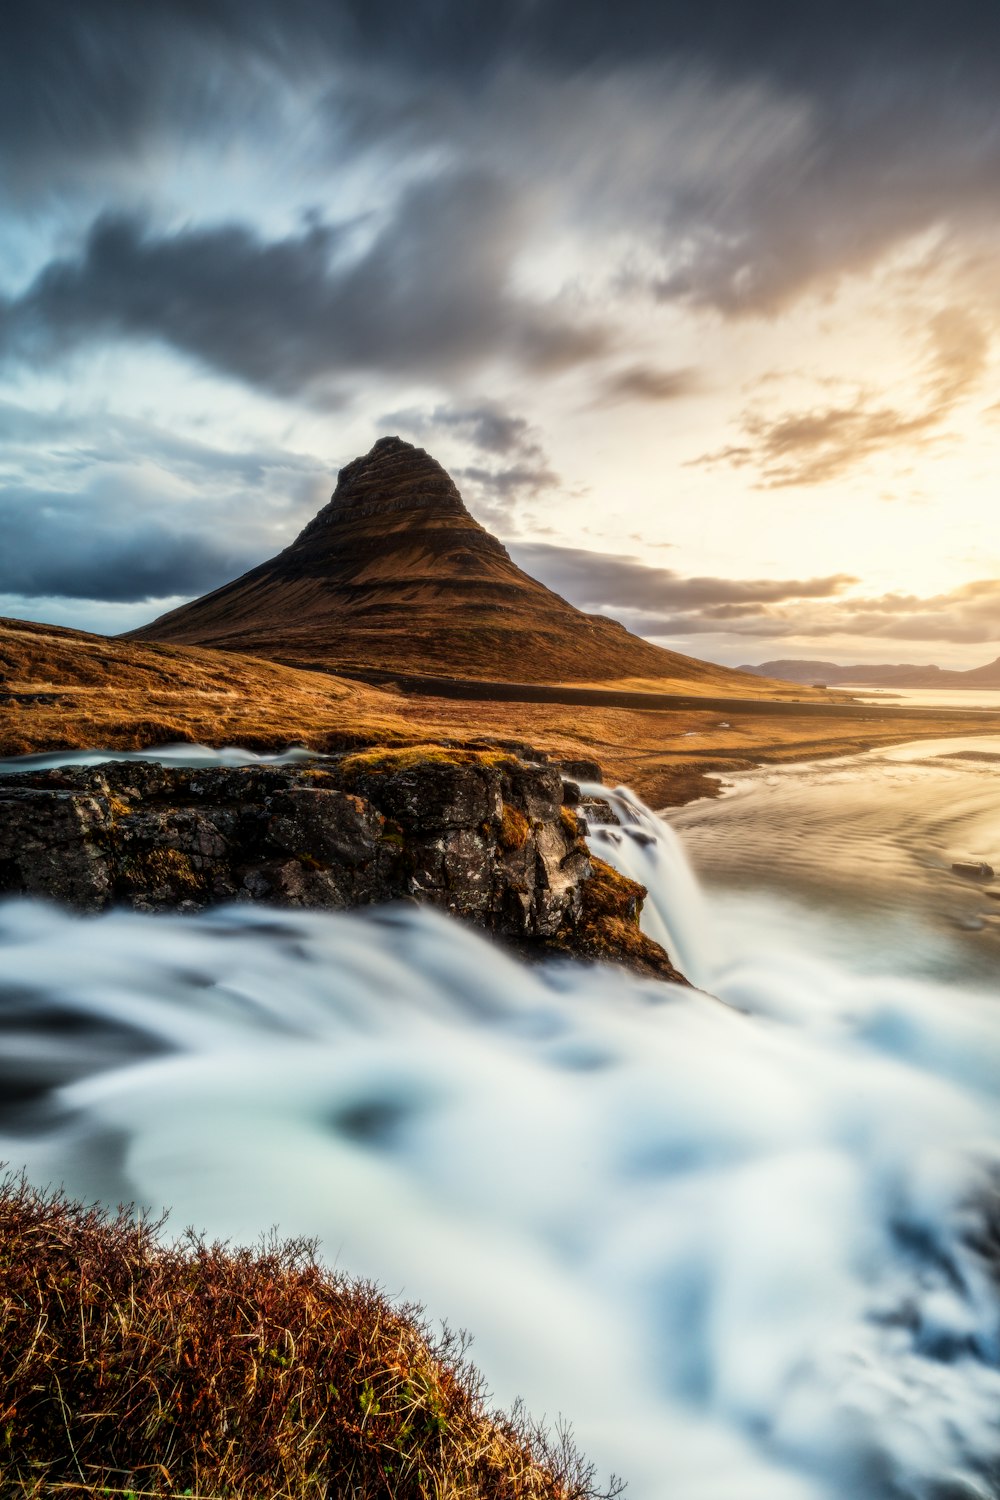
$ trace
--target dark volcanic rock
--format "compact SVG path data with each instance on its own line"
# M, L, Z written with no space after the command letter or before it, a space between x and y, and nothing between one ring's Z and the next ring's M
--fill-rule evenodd
M193 911L223 901L260 901L299 908L337 909L407 898L441 907L519 945L550 944L565 952L625 961L642 972L675 977L664 952L640 934L636 920L643 887L631 890L628 943L621 942L623 908L618 901L614 932L603 947L595 936L595 905L588 895L593 866L575 816L564 804L564 783L557 769L497 751L424 748L360 752L322 769L264 767L175 769L139 761L0 777L0 894L41 896L89 913L117 904L144 911Z

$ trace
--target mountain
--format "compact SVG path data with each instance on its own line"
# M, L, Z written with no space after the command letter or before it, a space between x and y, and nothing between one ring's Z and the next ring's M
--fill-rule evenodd
M935 665L889 664L863 664L841 665L829 662L794 659L775 660L756 665L743 665L740 671L768 678L804 684L844 684L907 688L1000 689L1000 657L979 668L962 671L941 668Z
M342 468L333 497L285 550L238 579L128 634L130 639L212 647L372 678L393 674L528 683L656 683L704 693L761 694L761 687L734 671L655 647L605 616L583 613L517 567L501 543L471 516L450 476L428 453L396 437L382 437L367 454Z

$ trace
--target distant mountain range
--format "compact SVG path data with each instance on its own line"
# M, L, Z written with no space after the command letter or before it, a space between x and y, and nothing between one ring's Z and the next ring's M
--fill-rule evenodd
M859 664L843 665L830 662L795 659L772 660L758 665L744 665L738 670L767 678L812 685L825 684L832 685L851 684L892 688L1000 689L1000 657L984 666L966 671L946 669L933 665L891 664Z
M383 437L366 453L341 469L334 496L285 550L238 579L130 633L128 639L224 649L381 682L390 677L528 683L646 684L704 694L783 696L782 688L757 686L737 671L654 646L606 616L584 613L518 568L501 543L471 516L450 476L428 453L396 437Z

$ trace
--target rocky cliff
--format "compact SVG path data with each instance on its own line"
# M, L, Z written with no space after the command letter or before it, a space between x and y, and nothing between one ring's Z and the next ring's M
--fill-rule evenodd
M0 894L46 897L88 913L119 904L142 910L191 912L216 903L238 901L332 910L408 898L438 906L529 952L553 951L625 963L640 973L679 980L665 952L640 932L637 920L645 890L590 857L576 810L579 789L554 766L495 748L464 749L425 747L352 753L320 768L175 769L140 761L0 777Z

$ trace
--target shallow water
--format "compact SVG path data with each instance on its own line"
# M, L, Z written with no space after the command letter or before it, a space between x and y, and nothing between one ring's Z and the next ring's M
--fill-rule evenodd
M90 767L109 762L152 762L177 768L199 768L212 765L235 767L263 764L283 766L291 766L324 760L329 757L303 747L293 747L281 752L259 753L240 747L215 748L185 743L174 743L139 751L86 749L50 751L0 759L0 775L31 771L41 771L65 766Z
M1000 988L1000 738L982 737L914 743L849 758L742 774L728 779L728 796L720 802L701 802L666 813L703 881L712 888L716 912L743 953L766 942L791 949L808 947L856 972L924 975ZM996 870L996 879L969 879L952 870L953 863L982 861Z
M1000 710L1000 690L977 688L879 688L837 683L835 691L847 691L864 702L873 703L883 702L908 707L971 710L979 709Z
M281 914L243 906L197 918L68 917L31 902L0 905L0 1155L78 1193L173 1207L173 1222L251 1240L274 1223L290 1234L320 1234L327 1258L475 1332L474 1351L502 1402L522 1394L536 1412L571 1416L586 1452L629 1478L632 1500L931 1500L1000 1494L1000 1307L989 1263L975 1247L1000 1167L1000 1005L982 962L990 937L950 926L951 877L936 864L968 835L990 850L993 763L868 758L862 763L746 778L729 798L676 813L685 842L627 793L614 794L622 825L593 832L595 848L651 887L645 923L719 999L576 965L525 969L437 913L410 909L355 915Z

